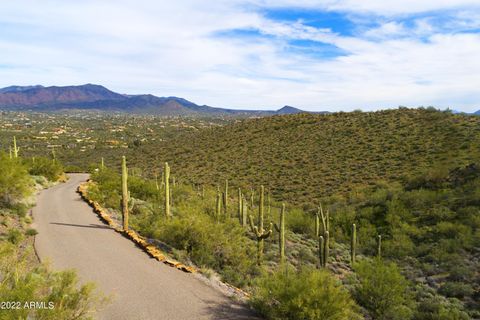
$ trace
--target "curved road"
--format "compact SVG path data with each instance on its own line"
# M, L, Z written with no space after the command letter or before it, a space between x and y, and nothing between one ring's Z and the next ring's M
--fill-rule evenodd
M130 241L103 224L76 192L78 185L89 177L85 174L71 174L68 182L43 191L39 195L33 214L36 228L39 233L35 240L35 246L38 254L42 261L48 260L54 269L76 269L81 281L93 281L104 294L112 297L112 301L97 313L96 318L101 319L129 320L150 319L154 320L167 319L249 319L255 318L246 307L231 300L191 275L183 272L152 259Z

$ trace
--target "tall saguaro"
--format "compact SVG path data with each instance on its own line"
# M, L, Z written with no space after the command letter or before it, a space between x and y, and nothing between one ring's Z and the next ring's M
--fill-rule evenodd
M352 224L352 230L351 247L351 262L352 266L355 262L356 260L356 224Z
M128 218L129 210L128 203L129 199L128 186L128 174L126 162L126 158L124 155L122 158L122 211L123 229L124 231L128 231Z
M241 188L238 188L238 215L240 223L241 224L242 224L243 218L243 213L242 209L243 209L242 199L242 195Z
M167 162L165 162L164 170L164 174L165 194L165 213L167 218L170 217L171 217L170 206L170 188L169 184L170 172L170 168Z
M14 135L13 140L13 154L14 158L18 158L18 153L20 148L17 148L16 138Z
M377 257L380 258L382 257L382 252L381 248L382 244L382 236L380 235L378 235L377 240Z
M264 229L264 186L262 185L260 190L259 209L258 226L255 226L253 220L252 216L249 216L250 224L252 230L255 234L257 241L257 264L260 265L262 260L264 244L264 239L268 238L271 234L273 225L274 224L270 223L269 231Z
M223 207L224 215L227 219L228 217L228 185L228 181L226 178L225 183L225 185L223 195Z

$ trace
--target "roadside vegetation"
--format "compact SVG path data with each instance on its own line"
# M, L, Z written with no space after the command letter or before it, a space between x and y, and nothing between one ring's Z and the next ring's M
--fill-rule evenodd
M92 283L80 285L75 272L70 270L58 272L51 271L46 265L39 263L33 249L33 237L38 233L31 227L32 219L29 210L34 203L33 193L43 186L48 186L64 176L61 164L50 159L43 159L27 160L0 152L0 299L2 307L0 314L0 319L93 319L92 311L105 300L96 293Z
M480 189L480 170L475 163L465 167L450 169L436 168L412 178L404 184L382 182L344 195L340 194L323 198L323 210L328 211L329 253L325 266L321 266L319 255L319 240L315 221L317 210L308 210L288 205L285 217L285 264L281 263L279 229L265 239L262 262L258 263L257 236L249 224L243 225L237 197L232 186L225 192L225 184L216 188L169 182L171 190L171 216L166 215L165 207L165 186L161 179L151 180L140 178L132 169L129 178L130 227L146 237L152 239L182 262L199 266L207 275L211 269L219 274L223 280L253 293L252 304L263 314L272 319L352 319L361 314L377 319L470 319L479 316L478 296L480 287L479 266L480 229L477 194ZM88 196L103 205L117 220L121 221L121 176L116 170L105 168L93 172ZM248 200L242 203L256 225L259 221L257 217L261 204L259 190L245 190ZM272 200L264 204L264 229L268 230L269 222L280 224L281 204ZM352 263L350 250L352 223L357 226L356 250L356 262ZM325 295L335 296L335 303L321 304L319 299ZM226 211L223 199L225 193L229 194ZM378 235L383 238L379 250Z

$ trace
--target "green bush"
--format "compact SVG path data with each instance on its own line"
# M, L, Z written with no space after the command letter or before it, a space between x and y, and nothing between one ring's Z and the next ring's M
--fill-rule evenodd
M255 247L253 242L244 236L244 231L236 222L218 223L214 222L211 217L204 215L191 215L162 221L154 232L154 237L177 249L185 250L189 258L198 266L212 268L221 274L224 280L238 286L242 286L249 283L250 279L256 272L255 259Z
M314 219L313 215L309 215L305 213L305 212L301 210L296 208L288 209L288 213L286 216L286 223L291 231L301 234L314 234Z
M440 296L429 296L431 297L424 298L419 302L417 310L414 317L414 320L471 320L470 316L464 311L461 305L458 300L454 303Z
M97 184L91 187L88 192L90 198L93 200L103 204L107 207L110 208L120 209L121 194L121 179L119 174L115 171L106 167L105 169L97 171L92 174L92 178Z
M0 206L10 206L17 203L26 196L32 193L32 181L25 166L17 159L10 159L5 153L1 152L0 153Z
M36 229L30 228L26 230L25 234L28 236L34 236L38 234L38 231Z
M304 269L298 272L292 269L283 269L272 274L264 275L257 280L253 296L251 300L252 306L268 319L288 320L293 319L326 320L348 320L360 318L356 311L357 307L347 291L342 286L340 282L336 279L326 270Z
M409 283L400 273L398 267L393 263L384 262L380 259L374 259L372 260L364 260L355 265L354 269L358 278L358 282L354 287L354 295L359 304L366 308L370 312L374 319L379 319L392 320L396 319L401 320L411 319L413 315L411 307L413 301L408 288Z
M29 173L33 175L43 176L47 178L47 179L51 181L55 181L59 180L63 173L63 167L58 161L54 161L51 159L43 157L38 157L40 158L35 158L35 162L29 162L30 166Z
M24 238L23 234L20 230L14 229L9 229L7 235L7 240L11 243L15 245L19 244Z
M76 275L73 271L55 272L50 272L43 266L32 266L26 255L18 252L14 245L3 243L0 246L0 273L2 277L0 284L0 301L21 301L22 303L30 301L43 301L53 303L54 309L30 309L26 308L14 309L1 313L0 318L9 320L26 319L43 319L47 320L66 319L93 319L92 310L107 300L94 293L94 287L91 283L79 286Z
M470 284L462 282L456 281L450 281L452 282L447 282L442 285L439 290L440 293L448 297L452 297L461 298L472 295L474 292L474 290Z

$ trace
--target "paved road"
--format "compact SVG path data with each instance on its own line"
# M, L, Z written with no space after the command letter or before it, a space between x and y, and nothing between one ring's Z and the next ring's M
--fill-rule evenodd
M236 303L194 277L194 276L165 265L149 257L132 243L102 223L87 204L81 200L76 191L77 186L89 177L84 174L71 174L68 182L43 191L38 198L37 205L33 210L35 226L39 233L36 237L35 246L41 259L49 261L54 269L76 269L82 281L94 281L102 292L113 297L112 302L97 313L97 319L125 319L131 320L148 319L156 320L167 319L253 319L252 314L243 306Z

